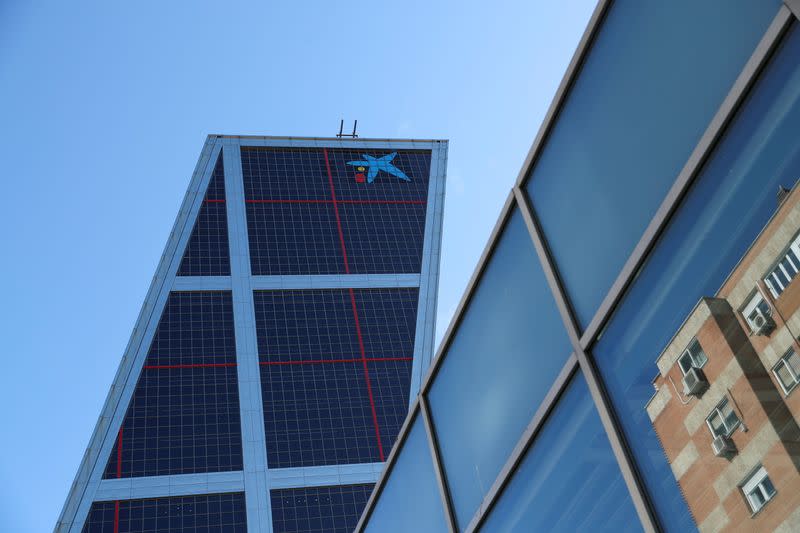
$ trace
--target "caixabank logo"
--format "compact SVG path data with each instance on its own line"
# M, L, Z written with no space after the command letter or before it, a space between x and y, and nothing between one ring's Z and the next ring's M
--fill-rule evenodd
M372 183L381 171L405 181L410 182L411 180L404 172L395 166L392 162L397 155L397 152L393 152L384 156L377 158L366 154L362 154L363 160L353 161L346 162L347 164L356 167L357 173L355 177L356 182L364 184L365 178L367 183Z

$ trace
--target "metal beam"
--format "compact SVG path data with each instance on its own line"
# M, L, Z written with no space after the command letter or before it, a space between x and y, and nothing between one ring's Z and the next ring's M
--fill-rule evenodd
M783 0L783 2L788 9L793 13L796 18L800 18L800 0Z
M556 123L559 113L574 82L577 78L584 61L609 9L612 4L612 0L599 0L588 23L547 112L518 175L515 186L522 187L527 176L541 152L552 128Z
M554 262L545 242L532 205L527 196L519 187L515 187L514 192L550 288L556 303L592 397L635 508L645 531L651 532L660 531L655 512L643 482L636 468L635 463L598 372L587 356L580 342L579 329L562 284L554 267Z
M420 399L421 413L425 429L430 452L441 500L442 507L448 528L451 533L456 533L458 530L453 506L447 483L445 471L441 459L441 454L433 420L425 397L421 395Z
M413 403L405 420L400 430L396 441L385 464L383 471L378 479L372 492L367 502L354 532L359 533L363 532L376 503L379 498L396 462L398 456L409 433L414 421L419 414L420 410L418 397Z
M585 350L594 342L627 288L635 277L655 243L727 127L779 43L784 33L795 19L787 7L782 6L740 74L686 163L639 241L592 319L581 337L581 345Z
M513 192L510 192L502 209L498 219L475 269L470 279L448 327L441 341L434 360L424 379L419 393L426 395L440 367L445 354L462 319L478 282L484 271L495 248L504 227L513 211L515 204Z

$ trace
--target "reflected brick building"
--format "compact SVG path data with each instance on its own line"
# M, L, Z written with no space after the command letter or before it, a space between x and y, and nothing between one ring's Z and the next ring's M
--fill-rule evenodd
M791 191L779 190L779 206L775 214L729 276L716 295L701 299L656 361L659 371L654 383L657 392L646 407L675 476L700 530L800 531L800 395L794 393L800 379L800 292L798 250L800 226L800 187Z

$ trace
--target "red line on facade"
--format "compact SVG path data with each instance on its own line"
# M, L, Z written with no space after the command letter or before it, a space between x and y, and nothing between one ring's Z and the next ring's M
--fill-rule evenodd
M115 503L114 513L113 532L115 533L119 533L119 500L117 500L113 503Z
M385 458L379 429L376 409L370 381L368 368L358 314L353 289L349 288L349 293L355 321L356 331L358 339L364 373L372 416L377 442L380 460L385 462ZM345 272L349 274L349 267L341 222L339 214L335 190L327 149L323 147L323 153L331 191L331 200L333 205L345 267Z
M331 201L333 205L335 217L337 225L341 249L342 250L345 269L345 273L349 274L349 266L341 222L337 202L327 149L323 147L324 158L331 191Z
M259 362L259 365L271 366L288 365L324 364L360 362L365 359L359 358L353 358L349 359L314 360L288 361L275 361ZM388 357L384 358L366 358L366 361L370 362L383 361L409 361L413 359L410 357Z
M367 388L369 401L372 413L373 422L375 430L380 458L381 461L385 461L385 457L382 445L377 416L369 375L367 361L360 325L353 289L349 288L349 293L354 316L356 329L364 372Z
M333 203L340 204L367 204L390 205L421 205L426 202L419 200L372 200L368 199L360 200L343 200L337 199L336 201L323 199L253 199L245 201L247 203L286 204L329 204Z
M185 364L163 365L145 365L143 369L174 369L197 368L225 367L235 367L238 363L209 363L205 364Z

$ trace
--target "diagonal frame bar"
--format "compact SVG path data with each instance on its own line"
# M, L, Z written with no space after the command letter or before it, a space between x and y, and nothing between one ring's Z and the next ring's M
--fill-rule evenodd
M508 484L552 411L578 369L577 359L573 353L568 358L558 376L540 405L537 409L501 471L493 483L478 509L464 531L468 533L473 533L479 529L497 501L502 492Z
M575 356L589 388L592 397L635 508L645 530L649 532L661 531L657 519L643 482L635 467L635 463L598 372L593 363L589 359L580 342L578 325L555 267L553 259L546 245L531 203L524 192L518 187L514 187L513 191L524 219L566 330L575 351Z
M420 402L424 399L431 425L426 427L426 432L432 432L428 435L429 441L435 450L433 457L436 469L442 472L442 489L447 492L446 500L450 506L445 512L453 517L453 526L454 532L458 530L452 505L444 468L440 460L441 454L435 432L434 420L431 415L427 400L427 393L444 358L444 354L463 316L471 296L499 240L500 234L512 212L515 204L513 194L509 194L498 219L458 306L454 313L453 318L422 383L419 396L413 402L408 415L402 427L384 468L366 505L355 531L357 533L363 532L387 479L391 474L398 452L406 438L414 418L418 413Z
M783 0L784 5L793 13L795 17L800 18L800 0Z
M360 518L354 530L354 533L362 533L365 529L373 509L383 490L395 464L398 456L404 444L412 426L417 416L420 416L420 397L417 398L412 405L406 418L398 434L398 436L386 461L385 466L379 477L367 502Z
M786 6L781 7L729 92L653 217L650 223L626 262L603 301L581 336L580 343L584 351L596 340L616 306L644 263L650 251L660 236L670 219L731 121L775 49L795 18Z
M591 19L517 178L516 184L505 204L477 266L438 349L436 357L421 386L421 395L427 404L426 397L473 293L493 251L501 232L517 203L524 217L575 352L570 358L573 374L578 367L583 372L615 455L643 526L648 531L661 531L655 513L624 437L599 373L588 349L596 339L625 290L636 275L644 260L700 168L720 137L783 35L799 11L800 0L784 0L786 5L781 8L701 139L654 218L586 330L581 333L529 201L521 188L545 142L596 34L613 1L599 0ZM522 454L521 449L527 449L535 440L537 424L532 419L531 424L468 527L468 531L474 531L479 526L515 470ZM560 395L551 390L537 413L544 420ZM370 514L375 500L371 497L362 520ZM435 428L428 427L433 433L432 444L436 447ZM446 478L443 471L443 486L446 490ZM405 425L399 437L404 439Z
M421 415L423 420L436 478L441 500L442 508L444 512L447 525L450 532L454 533L458 531L453 507L448 488L446 477L442 463L440 451L433 420L431 416L427 400L424 396L420 396L420 401Z

